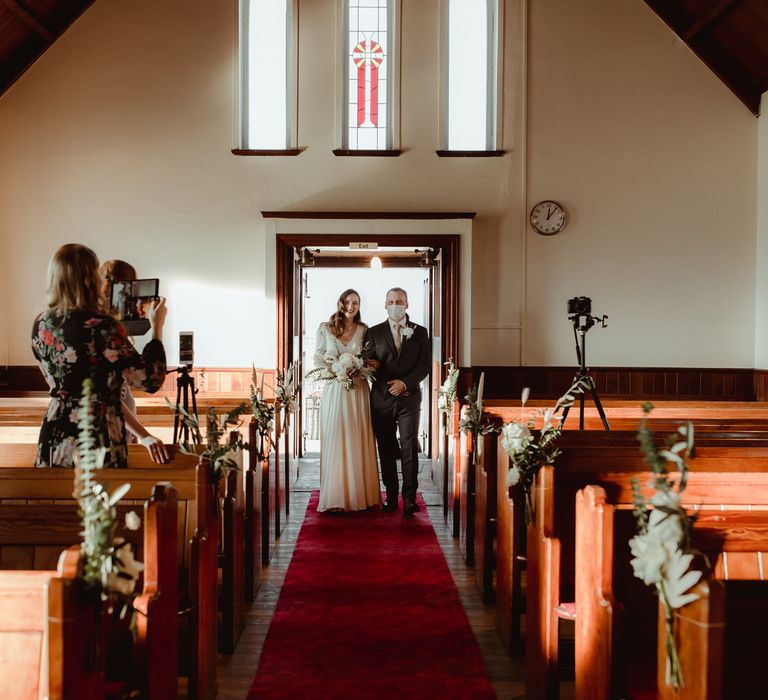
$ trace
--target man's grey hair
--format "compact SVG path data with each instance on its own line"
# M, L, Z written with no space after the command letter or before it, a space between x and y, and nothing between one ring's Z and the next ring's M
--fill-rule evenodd
M406 302L407 304L408 302L408 294L406 290L400 287L394 287L387 290L385 297L389 295L390 292L397 292L401 293L405 296Z

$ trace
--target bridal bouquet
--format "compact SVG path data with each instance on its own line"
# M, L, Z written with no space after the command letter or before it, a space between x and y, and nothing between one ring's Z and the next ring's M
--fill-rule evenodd
M337 381L343 385L346 390L353 389L355 377L361 376L368 380L372 380L374 376L374 370L368 366L366 362L371 352L369 344L367 344L359 354L343 353L336 358L327 358L325 366L318 367L307 373L306 379L325 381Z
M555 443L561 434L563 419L562 411L573 405L575 395L581 393L589 387L586 379L578 379L556 403L553 409L545 409L525 420L515 421L504 424L501 429L501 442L512 463L507 476L507 482L509 486L521 485L526 498L526 523L531 524L534 520L535 515L531 486L542 465L552 465L560 452ZM529 397L530 390L525 388L522 393L521 399L523 409ZM543 425L537 434L534 430L538 414L543 418Z
M693 450L693 427L690 422L668 438L666 449L659 450L653 435L647 425L647 418L652 408L649 402L642 407L646 415L641 423L638 435L645 462L650 466L655 478L649 485L654 487L654 493L649 502L641 495L639 483L633 478L633 501L638 534L628 542L633 558L631 562L635 576L656 589L665 609L666 623L666 683L676 688L684 686L674 635L673 611L697 599L698 595L688 592L701 578L702 572L688 570L694 555L690 553L692 528L695 517L688 515L681 503L681 494L686 488L688 473L686 461ZM679 473L679 479L671 479L668 466L670 462Z

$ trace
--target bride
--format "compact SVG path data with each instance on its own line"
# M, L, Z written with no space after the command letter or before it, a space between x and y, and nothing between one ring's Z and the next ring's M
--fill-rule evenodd
M369 389L366 377L359 374L353 378L351 387L337 380L327 381L322 393L320 411L321 460L320 495L318 511L347 511L362 510L380 503L380 490L374 438L371 422ZM363 341L367 326L361 322L359 293L349 288L339 296L336 313L319 326L314 359L316 366L330 369L343 353L358 355L363 349Z

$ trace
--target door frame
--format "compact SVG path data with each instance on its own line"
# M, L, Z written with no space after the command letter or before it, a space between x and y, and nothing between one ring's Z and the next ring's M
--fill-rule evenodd
M373 240L383 247L431 248L442 251L442 278L440 308L441 312L440 326L442 330L441 341L441 357L444 362L451 356L458 365L459 351L460 262L461 235L455 234L322 234L290 234L276 233L277 367L287 367L292 358L295 312L293 308L294 288L294 258L296 249L304 247L347 246L352 242Z

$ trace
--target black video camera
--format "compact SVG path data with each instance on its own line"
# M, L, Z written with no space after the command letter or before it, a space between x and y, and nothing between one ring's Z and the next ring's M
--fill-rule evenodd
M590 297L580 296L569 299L567 303L567 313L570 315L577 315L582 316L591 314L591 301Z
M110 306L124 326L127 334L135 336L144 335L150 328L148 314L151 304L159 298L159 278L112 282L110 292Z
M567 311L569 315L569 320L573 321L574 329L581 332L585 332L592 328L596 323L601 325L603 328L607 327L607 314L600 317L592 315L591 310L591 300L589 297L582 296L569 299L567 303Z

